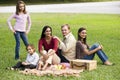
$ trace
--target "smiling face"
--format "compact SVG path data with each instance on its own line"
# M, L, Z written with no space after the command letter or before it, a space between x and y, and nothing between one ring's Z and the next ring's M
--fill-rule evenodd
M22 11L23 12L25 8L25 5L23 4L19 4L19 11Z
M30 46L28 46L27 49L28 53L31 55L34 53L34 49Z
M16 5L16 14L19 15L19 13L24 12L22 13L26 14L26 7L24 2L22 1L18 1Z
M79 34L79 35L82 39L86 38L87 34L86 30L82 30Z
M51 35L51 30L52 29L48 28L44 31L46 32L44 33L46 37L52 36Z
M70 33L70 28L69 30L68 26L63 26L61 29L63 36L65 36Z

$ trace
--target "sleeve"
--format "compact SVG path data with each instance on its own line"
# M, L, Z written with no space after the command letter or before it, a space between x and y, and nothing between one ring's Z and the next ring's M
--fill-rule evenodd
M31 27L31 18L29 12L27 17L28 25L27 32L29 32Z
M39 55L37 53L33 53L36 55L34 55L34 59L31 63L31 64L36 65L37 65L37 64L39 60Z
M43 42L42 39L40 39L38 44L38 48L39 54L42 49Z
M59 47L63 52L67 52L71 49L73 48L73 47L76 43L76 41L74 37L70 37L66 42L67 43L60 42L60 46Z
M59 43L57 39L55 37L54 42L53 50L57 51L58 49L58 43Z
M25 62L28 62L29 58L29 54L28 52Z
M10 16L7 20L7 23L11 31L12 30L13 32L13 28L11 22L12 19L15 18L15 12L14 14Z

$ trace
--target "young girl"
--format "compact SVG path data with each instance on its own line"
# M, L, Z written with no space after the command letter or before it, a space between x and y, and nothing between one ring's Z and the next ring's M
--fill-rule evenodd
M81 27L78 31L78 40L76 44L76 58L79 59L83 59L92 60L94 58L95 54L96 53L103 63L103 64L108 65L112 65L112 64L108 59L107 55L103 52L102 47L102 45L98 44L94 44L90 49L89 46L87 44L87 40L86 42L87 37L87 33L86 29L82 27L82 29Z
M26 59L24 62L19 62L14 66L10 68L12 70L20 68L24 70L26 68L30 68L31 69L36 68L36 66L39 60L39 55L36 53L35 48L32 44L29 44L26 48L26 49L28 52Z
M60 63L60 59L57 55L56 53L58 49L58 40L55 38L53 38L52 33L52 28L49 26L44 26L43 30L42 31L41 37L39 41L38 46L39 52L42 56L40 59L38 66L38 69L41 70L45 70L49 64L59 64ZM45 66L44 64L45 62ZM44 62L41 62L42 61Z
M15 13L8 18L7 22L10 29L13 33L16 41L15 54L15 59L18 60L19 59L19 55L20 43L20 37L22 39L26 47L28 45L28 41L26 35L27 34L29 33L31 25L31 20L30 16L26 11L26 7L24 2L22 1L18 1L18 3L16 5L16 13ZM11 20L14 18L16 21L13 29L13 26L12 28ZM28 22L28 26L26 30L26 22Z

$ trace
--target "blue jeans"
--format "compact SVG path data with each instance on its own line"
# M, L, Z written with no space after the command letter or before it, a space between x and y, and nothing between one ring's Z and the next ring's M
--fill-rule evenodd
M15 59L19 59L19 55L20 45L20 36L23 41L26 47L28 44L28 42L25 32L22 32L16 31L16 33L14 33L15 40L16 40L15 53Z
M105 53L101 50L99 50L96 52L98 56L101 60L103 63L108 60L108 58ZM94 58L95 54L96 53L94 53L90 55L86 55L84 58L84 59L91 60ZM92 50L98 47L99 45L100 44L95 44L89 49Z

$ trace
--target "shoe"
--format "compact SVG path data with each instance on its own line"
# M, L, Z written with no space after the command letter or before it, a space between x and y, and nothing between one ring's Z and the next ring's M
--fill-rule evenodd
M14 70L16 69L11 67L10 70Z
M15 58L16 61L21 61L20 58Z
M10 70L10 67L8 67L4 69Z
M14 70L16 69L12 67L8 67L6 69L10 70Z

